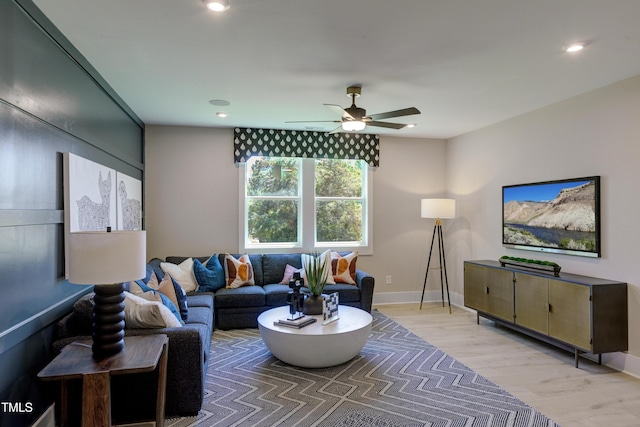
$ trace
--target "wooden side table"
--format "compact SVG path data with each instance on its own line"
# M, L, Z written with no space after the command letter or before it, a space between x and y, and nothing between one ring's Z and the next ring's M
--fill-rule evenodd
M122 352L95 362L92 356L91 339L77 341L66 346L57 357L46 366L37 376L44 380L61 380L61 412L60 426L67 426L67 380L82 379L82 426L112 426L110 376L133 374L152 371L158 369L158 383L156 413L156 427L164 427L164 417L168 348L168 337L162 333L149 335L125 337L125 347Z

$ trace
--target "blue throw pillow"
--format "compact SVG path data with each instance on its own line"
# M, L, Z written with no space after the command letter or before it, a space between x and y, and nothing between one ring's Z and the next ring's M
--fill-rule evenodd
M183 319L180 312L173 302L165 295L160 292L149 287L145 284L143 280L137 280L135 283L141 288L143 292L151 292L155 294L159 294L163 305L167 307L181 323Z
M187 296L185 290L174 280L176 279L171 278L174 288L176 296L178 303L178 307L181 317L184 322L187 322L188 316Z
M214 292L225 287L225 276L224 271L217 255L215 253L207 262L206 266L201 263L198 259L194 259L193 269L195 277L199 286L197 292Z

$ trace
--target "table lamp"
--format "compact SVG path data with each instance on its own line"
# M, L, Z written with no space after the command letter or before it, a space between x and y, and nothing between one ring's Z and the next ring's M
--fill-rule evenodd
M427 281L434 243L437 234L438 244L439 263L442 298L443 308L444 306L444 288L446 283L446 291L450 315L451 313L451 304L449 296L449 291L444 245L444 241L442 229L442 219L450 219L455 218L455 199L421 199L421 218L436 218L435 222L423 288L420 305L421 310L423 302Z
M105 231L73 232L69 234L69 282L77 284L94 285L93 343L92 350L94 359L101 359L118 353L124 349L124 317L125 282L141 279L146 276L146 231L113 231L109 229Z

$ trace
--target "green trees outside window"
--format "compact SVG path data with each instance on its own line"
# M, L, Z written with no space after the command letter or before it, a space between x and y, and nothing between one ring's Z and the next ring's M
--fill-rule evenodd
M366 184L367 165L360 160L308 159L273 157L253 157L246 165L246 213L248 244L280 244L289 243L300 246L303 221L313 222L314 218L302 218L303 203L313 203L315 208L315 243L348 242L359 244L363 242L365 236ZM305 192L302 180L302 176L313 177L314 185ZM313 168L313 173L303 173L304 168Z

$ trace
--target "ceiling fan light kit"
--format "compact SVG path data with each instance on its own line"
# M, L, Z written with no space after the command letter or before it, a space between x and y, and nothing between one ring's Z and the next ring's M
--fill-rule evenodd
M230 8L230 4L228 0L202 0L203 4L209 9L216 12L222 12L227 10Z
M343 121L341 125L342 130L350 132L360 131L365 129L366 125L366 123L362 121L356 120L352 120L350 121Z

